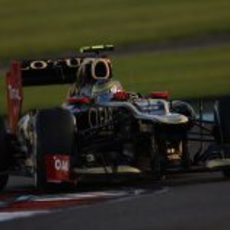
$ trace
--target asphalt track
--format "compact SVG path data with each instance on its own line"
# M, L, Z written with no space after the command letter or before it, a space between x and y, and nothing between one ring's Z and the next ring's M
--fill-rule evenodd
M122 197L115 199L98 202L94 204L78 205L66 208L55 210L50 213L41 214L30 217L10 220L5 222L0 222L0 230L6 230L21 229L28 230L44 230L48 229L63 230L82 230L104 230L102 229L117 230L131 230L178 229L230 229L230 181L225 180L220 173L202 173L197 174L192 174L171 176L159 184L156 184L150 181L137 183L134 184L129 182L119 183L115 186L106 185L102 190L107 191L112 189L117 191L122 190L144 191L145 192ZM31 188L31 181L23 178L13 178L8 186L7 191L11 191L16 189ZM89 191L93 189L88 187Z

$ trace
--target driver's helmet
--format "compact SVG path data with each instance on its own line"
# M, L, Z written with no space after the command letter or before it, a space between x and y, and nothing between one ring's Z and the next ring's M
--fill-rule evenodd
M76 83L81 87L85 86L86 85L92 85L99 81L103 81L101 82L108 81L112 76L112 69L110 60L105 58L85 58L80 65L78 69L76 74L77 76Z
M120 82L116 80L111 80L111 79L107 81L99 81L94 84L92 88L92 97L93 97L99 102L103 102L110 101L113 97L114 94L121 91L125 91L124 90Z

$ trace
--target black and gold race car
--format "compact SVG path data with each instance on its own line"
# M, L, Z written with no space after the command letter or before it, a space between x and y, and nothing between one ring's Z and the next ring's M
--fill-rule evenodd
M230 103L229 98L220 99L213 103L213 119L205 119L201 102L197 112L188 102L177 100L173 101L169 100L167 92L152 92L147 95L125 91L119 81L113 79L111 60L105 55L105 51L112 50L113 46L106 45L102 46L86 47L77 55L70 57L55 59L45 59L13 61L10 69L6 76L8 111L7 119L0 118L0 189L4 188L10 174L33 176L35 185L40 189L46 189L53 186L75 185L86 177L92 175L114 176L119 175L151 175L153 179L158 180L169 173L215 170L222 170L225 176L230 177L230 118ZM20 114L23 100L23 87L41 85L52 85L53 84L71 84L66 101L58 107L42 109L34 109L25 114ZM200 143L196 152L190 143L195 141Z

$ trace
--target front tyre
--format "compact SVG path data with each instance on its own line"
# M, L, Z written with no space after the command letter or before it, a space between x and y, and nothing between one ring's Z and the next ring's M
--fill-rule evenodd
M73 152L74 142L74 121L71 113L67 110L60 108L54 108L52 109L47 109L39 111L35 118L34 148L35 164L36 165L35 172L35 183L37 188L41 190L46 190L52 188L62 188L64 183L60 182L50 181L48 180L48 176L50 169L47 165L47 156L51 158L55 158L56 156L67 157L71 157Z
M230 158L230 97L225 97L223 98L222 98L216 102L214 114L215 114L215 119L216 125L215 130L215 134L214 134L218 143L221 145L224 152L224 157L226 158ZM222 170L224 176L228 178L230 178L230 166L226 167Z

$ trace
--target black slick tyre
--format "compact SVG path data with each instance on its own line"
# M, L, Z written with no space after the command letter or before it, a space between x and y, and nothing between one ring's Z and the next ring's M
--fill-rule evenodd
M64 109L60 108L55 108L51 109L45 109L38 112L35 119L35 140L34 144L35 166L36 164L35 173L35 185L39 190L56 189L63 187L63 185L59 184L55 185L47 181L47 174L45 162L45 158L46 154L67 154L71 155L73 153L74 139L74 123L73 118L70 112Z
M6 185L8 181L8 176L9 176L7 171L8 171L9 162L8 161L7 142L6 135L6 131L3 118L0 117L0 190L2 190Z
M221 145L224 152L224 157L226 158L230 158L230 97L225 97L223 98L222 98L216 102L215 111L215 121L216 123L215 132L214 136L215 135L217 142L217 143ZM228 178L230 178L230 167L226 167L221 171L223 171L223 175Z
M163 179L165 174L165 166L164 161L165 163L164 155L161 148L162 148L162 146L159 142L159 139L157 142L153 136L150 141L150 145L149 145L151 156L151 163L150 161L152 177L154 181L159 181Z

